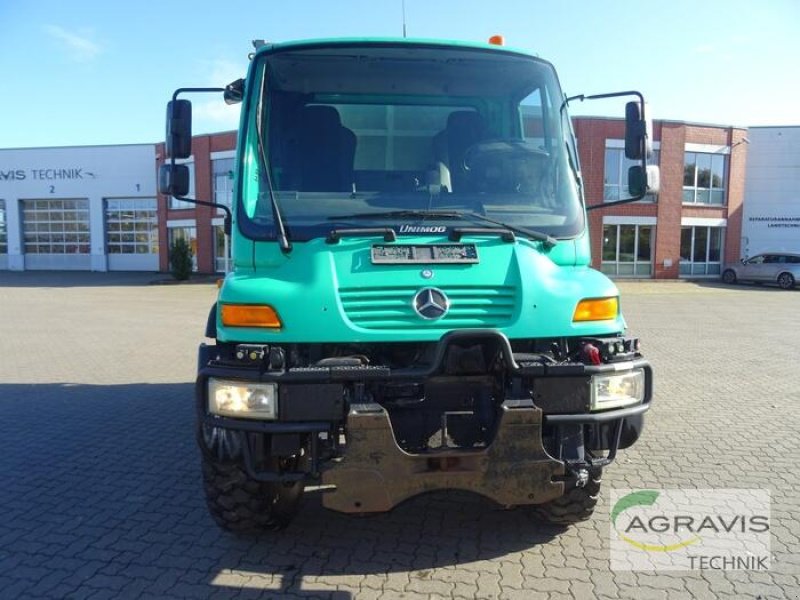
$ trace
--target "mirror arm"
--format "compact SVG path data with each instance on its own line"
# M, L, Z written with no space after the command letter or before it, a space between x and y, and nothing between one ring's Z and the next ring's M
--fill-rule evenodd
M224 227L226 235L230 235L231 231L232 215L230 208L223 204L212 202L203 201L183 196L172 196L176 199L193 203L199 205L220 208L225 212L224 223ZM186 88L179 88L175 90L172 96L172 119L176 118L175 111L175 103L180 93L210 93L225 92L227 88L211 87L188 87ZM170 156L170 164L175 167L175 156Z
M581 94L569 97L565 97L560 108L561 113L571 101L580 101L613 98L627 96L635 96L639 98L640 114L641 121L646 122L646 109L644 97L640 92L633 90L627 91L601 94L587 95ZM633 197L615 201L586 206L585 209L589 211L617 205L632 203L641 200L648 194L646 190L638 195ZM646 171L647 159L646 152L642 152L642 166Z
M643 199L646 195L646 193L633 197L599 204L590 205L585 207L587 211L595 210L613 206L617 205L626 204L639 201Z
M638 97L641 105L641 116L643 121L646 118L644 106L645 102L643 96L639 91L632 90L628 91L601 94L589 95L581 94L565 98L562 104L562 107L567 105L571 102L577 100L581 101L590 100L613 98L633 95Z
M224 223L225 233L229 236L231 232L232 213L229 207L223 204L213 202L197 200L197 199L181 196L174 196L176 199L192 203L198 205L220 208L225 212Z
M189 87L185 88L179 88L174 91L172 98L173 101L177 100L178 95L182 93L189 93L224 92L227 88L213 87Z

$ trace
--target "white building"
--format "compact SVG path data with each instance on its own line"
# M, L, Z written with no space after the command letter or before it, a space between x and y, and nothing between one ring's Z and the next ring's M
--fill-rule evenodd
M44 269L104 271L109 270L158 271L158 233L154 144L13 149L0 149L0 269L19 270Z
M747 134L750 143L746 171L742 250L745 257L765 252L793 251L800 252L800 126L780 127L750 127Z

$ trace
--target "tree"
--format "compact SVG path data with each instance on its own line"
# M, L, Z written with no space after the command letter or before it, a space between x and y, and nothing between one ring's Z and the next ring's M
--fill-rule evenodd
M176 238L172 244L170 250L170 264L173 277L177 280L185 280L189 279L193 267L192 260L193 252L188 242L183 238Z

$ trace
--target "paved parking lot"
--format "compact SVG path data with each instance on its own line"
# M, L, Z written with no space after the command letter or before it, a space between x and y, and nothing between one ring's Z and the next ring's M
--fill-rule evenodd
M160 597L415 598L797 598L800 588L800 463L796 457L800 406L798 355L800 351L800 293L759 287L727 288L713 284L634 282L622 284L624 309L632 332L640 335L657 374L656 398L642 439L606 472L605 487L764 487L772 490L772 569L768 572L728 571L649 573L611 572L609 566L607 494L593 520L567 530L539 525L522 510L503 511L469 494L443 493L417 498L384 515L358 519L322 510L318 496L308 495L301 515L288 530L271 537L238 539L217 530L207 515L201 491L198 458L193 439L192 383L195 353L215 291L214 285L150 286L148 276L0 273L0 598L73 598Z

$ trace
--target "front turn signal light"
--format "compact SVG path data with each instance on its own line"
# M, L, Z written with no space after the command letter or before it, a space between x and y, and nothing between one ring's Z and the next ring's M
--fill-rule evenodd
M574 312L573 318L573 322L611 320L616 319L619 313L618 297L601 298L584 299L579 302Z
M274 329L281 328L282 324L274 308L268 305L253 305L221 304L221 318L223 326L238 327L272 328Z

